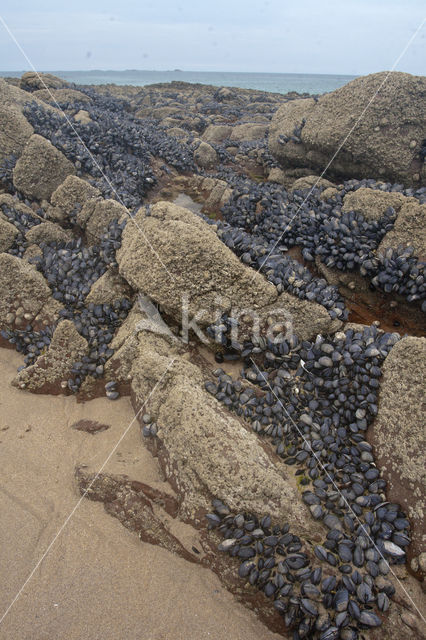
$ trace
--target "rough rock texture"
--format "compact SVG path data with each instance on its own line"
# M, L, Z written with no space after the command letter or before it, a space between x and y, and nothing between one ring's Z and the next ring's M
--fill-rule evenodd
M7 193L2 193L4 194L0 194L0 217L7 220L6 216L4 216L1 210L3 204L9 208L13 209L18 212L23 214L32 216L34 218L39 219L44 222L44 218L40 216L32 209L21 201L12 195Z
M118 274L108 269L92 286L90 291L86 298L86 304L92 303L97 304L111 304L115 301L124 297L131 297L132 293L131 289L126 281Z
M416 256L423 260L426 260L426 204L420 205L415 199L411 198L401 207L393 229L385 235L378 249L378 253L382 252L389 247L397 247L401 245L414 247Z
M205 142L201 142L197 148L194 152L194 161L201 167L207 169L211 168L215 166L218 160L216 151L214 150L212 146Z
M51 197L51 202L53 206L48 209L47 214L52 221L62 223L69 223L72 212L76 210L78 211L89 201L100 197L100 192L94 187L87 182L73 175L69 175L58 187L53 193Z
M146 218L141 210L134 218L143 235L131 224L127 225L123 233L122 246L117 253L118 270L133 288L146 294L162 306L167 314L175 318L182 318L182 296L187 293L189 300L189 311L191 319L199 310L205 310L200 323L206 325L214 321L217 309L229 310L233 306L258 309L274 302L277 297L276 289L259 274L243 265L239 259L218 239L213 229L200 218L188 210L166 202L160 202L152 207L150 216ZM216 300L218 296L223 296L221 301Z
M277 468L257 437L236 418L228 413L219 403L203 389L204 380L199 368L173 349L165 338L143 331L138 334L138 351L132 367L132 383L133 399L136 407L141 407L149 396L149 412L155 417L159 430L153 446L164 472L181 497L180 513L184 519L199 520L205 512L211 508L210 501L211 497L218 497L228 503L232 509L253 511L259 514L270 512L275 518L284 513L302 535L312 534L317 525L312 526L305 507L299 498L295 484L287 478L281 464ZM155 392L149 395L156 384Z
M0 162L12 154L18 156L20 155L28 140L33 133L33 128L29 123L21 111L21 106L16 99L18 95L26 93L4 82L6 81L0 78ZM30 98L27 93L26 97L29 102Z
M13 171L13 183L16 188L27 196L39 200L48 200L57 187L63 182L68 175L73 174L75 170L71 162L57 149L47 140L34 133L29 140Z
M38 73L30 71L23 74L21 78L20 85L21 89L28 91L45 90L46 88L53 89L60 89L68 86L68 83L60 78L48 73Z
M44 243L57 242L64 242L66 243L72 241L73 235L71 231L62 229L60 226L49 221L47 221L31 228L25 235L27 241L32 244L40 245Z
M34 92L34 95L41 100L54 104L74 103L77 102L88 104L92 102L90 98L80 91L68 88L62 88L60 89L41 89Z
M19 372L11 384L35 393L45 393L58 394L67 390L67 382L74 362L87 355L88 349L87 341L78 333L73 322L69 320L63 320L58 324L53 335L51 343L45 354L40 355L34 364Z
M302 177L294 181L291 188L292 191L299 190L309 190L314 187L320 189L324 189L334 187L336 186L333 183L326 179L318 176L313 175L309 176Z
M316 103L313 99L301 99L287 102L278 109L272 120L269 133L269 147L271 152L284 167L308 167L316 171L323 170L347 135L352 132L330 167L328 173L350 178L384 178L409 184L417 184L425 179L425 171L420 160L419 153L424 135L424 103L426 95L426 78L399 72L382 72L358 78L331 93L321 96ZM294 129L301 126L300 143L290 140L294 133Z
M228 138L232 131L232 127L228 125L212 125L214 124L208 126L205 130L202 135L202 139L207 142L219 143Z
M368 188L361 188L346 194L343 200L342 212L355 211L361 213L367 220L379 220L390 206L398 212L405 203L410 202L419 203L415 198L406 198L403 194L394 192L395 193L384 192Z
M4 220L0 214L0 252L4 252L8 250L12 245L16 237L19 233L16 227L10 223Z
M409 550L410 556L417 556L426 550L426 533L424 529L426 476L424 461L424 453L426 449L426 438L424 426L425 400L423 385L426 378L426 338L405 337L395 345L386 359L382 368L383 376L380 390L378 415L369 431L370 441L374 447L377 463L388 483L388 493L389 499L400 503L410 519L412 540Z
M341 323L332 320L325 309L316 304L300 300L288 293L278 296L276 289L258 273L243 264L217 237L212 227L190 211L166 202L160 202L153 206L149 217L145 217L142 211L134 217L139 229L128 223L123 235L122 247L117 256L120 273L134 289L147 295L162 307L165 314L171 317L180 325L182 321L182 306L186 296L190 322L195 316L198 327L204 327L216 320L218 311L229 312L232 308L234 316L242 318L252 310L258 316L261 327L272 317L291 322L296 333L306 338L314 336L320 331L327 332L340 327ZM247 330L242 324L240 338L244 338L252 329L253 321L249 320Z
M279 184L285 185L287 182L285 174L283 170L277 167L273 167L269 172L267 180L271 182L275 182Z
M88 244L97 244L102 236L106 231L109 224L114 220L119 220L124 216L128 219L129 213L127 209L116 201L111 199L103 200L88 202L82 211L82 215L77 215L77 219L80 224L85 211L89 209L89 205L94 207L85 223L85 231Z
M269 127L265 124L251 123L246 124L236 125L232 130L230 137L231 140L240 141L250 141L264 138L265 135Z
M0 257L0 327L5 328L11 328L30 323L39 316L53 315L63 307L51 297L51 291L44 277L31 265L27 262L9 254L3 253Z
M88 124L93 121L92 120L89 115L88 111L82 109L76 113L74 117L74 119L78 122L82 124Z

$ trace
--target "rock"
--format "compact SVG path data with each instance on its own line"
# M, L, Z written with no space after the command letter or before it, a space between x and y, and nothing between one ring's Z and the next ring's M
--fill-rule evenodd
M341 326L340 321L333 321L325 309L319 305L305 301L286 293L279 296L275 288L258 273L245 265L219 240L211 226L190 211L167 202L160 202L152 207L150 216L146 218L141 210L135 217L138 228L129 223L123 233L122 248L116 253L120 273L134 289L143 293L160 305L166 314L181 326L182 322L183 304L187 304L189 322L195 317L198 327L203 328L215 321L218 314L232 311L234 317L241 319L241 340L252 335L253 319L247 321L247 326L243 326L242 317L253 311L263 328L271 316L286 320L294 326L294 331L305 339L315 336L319 332L329 332Z
M426 376L426 338L406 337L396 343L387 357L382 368L382 377L377 416L369 432L369 440L374 448L377 465L387 482L387 495L389 500L400 503L410 519L412 542L410 546L410 554L416 556L425 550L426 538L424 534L423 521L426 506L425 499L426 477L424 462L424 453L426 446L426 440L424 426L424 395L423 382Z
M128 284L120 275L109 270L107 270L92 286L90 291L86 298L86 305L90 303L99 304L112 304L117 300L127 297L132 297L132 291Z
M47 213L47 217L54 222L62 224L71 222L70 214L74 211L80 211L88 201L95 200L100 197L100 192L94 187L87 182L75 176L70 175L58 187L51 196L51 202L53 206L48 209Z
M423 181L426 174L419 155L420 143L424 137L423 121L424 103L426 95L426 78L399 72L381 72L358 78L330 93L322 95L316 102L312 99L300 99L287 102L280 106L272 119L269 134L269 149L273 156L285 167L308 167L316 172L325 168L346 136L350 134L328 171L331 175L349 178L354 176L389 180L406 184L418 184L414 179L416 172ZM300 143L290 140L298 127ZM412 140L419 141L417 148L409 148ZM370 101L379 89L379 93L370 104Z
M237 125L232 128L232 132L230 136L230 140L241 141L251 141L265 138L268 129L268 125L264 124L250 123L245 124Z
M86 204L81 213L77 215L77 221L85 230L88 245L97 244L106 230L109 224L114 220L118 220L124 216L129 219L129 213L127 209L116 201L111 199L106 200L90 201ZM82 220L89 208L89 204L91 210L88 219Z
M332 198L338 194L338 189L334 187L329 187L325 189L324 190L320 195L320 199L324 201L326 201Z
M167 134L170 136L177 138L177 139L186 140L188 139L188 132L183 129L179 127L172 127L167 130Z
M204 326L214 321L218 309L230 310L232 303L235 307L257 309L275 301L277 297L276 289L259 274L245 266L218 238L212 227L190 211L168 202L160 202L152 206L150 217L145 217L142 210L134 217L139 229L129 223L123 232L122 247L116 254L120 273L134 289L147 295L161 305L167 313L180 323L182 318L182 299L187 295L189 299L189 312L191 319L199 310L204 310L200 323ZM217 305L215 300L219 295L223 298Z
M68 88L64 88L62 89L50 89L52 90L44 89L36 90L33 95L42 100L56 106L58 104L60 105L68 103L82 103L89 104L93 101L89 97L80 91Z
M294 480L286 472L282 465L276 466L255 434L229 413L203 389L204 379L199 368L185 359L163 338L147 332L140 332L138 336L138 348L132 369L132 389L135 407L139 409L150 395L149 409L158 426L157 438L153 445L164 473L180 497L180 516L186 520L202 521L203 514L211 508L210 498L219 497L235 510L251 511L260 514L271 513L272 517L282 517L283 512L301 536L314 532L316 525L310 522L305 505L300 501ZM156 384L156 391L150 396L151 391Z
M219 143L228 138L232 131L232 127L228 125L215 125L213 124L208 126L201 136L202 140L208 142Z
M52 194L55 190L65 179L68 175L73 174L75 170L71 162L57 149L47 140L41 136L33 134L27 143L13 171L13 181L15 188L23 193L27 196L38 200L49 199Z
M277 167L275 167L270 170L267 180L271 182L275 182L284 186L287 182L287 180L285 174L283 170Z
M23 74L21 78L20 85L21 89L32 92L38 90L46 90L46 88L53 89L61 89L69 86L67 82L49 73L38 73L30 71Z
M92 122L92 120L90 117L89 113L85 110L79 110L74 116L74 120L80 123L81 124L88 124Z
M426 260L426 204L420 204L413 198L405 198L406 202L400 209L393 229L385 235L378 248L378 253L383 253L383 251L389 247L397 247L401 245L414 247L416 256L422 260Z
M205 142L201 142L197 148L194 152L194 160L197 164L199 166L206 169L211 169L216 165L218 160L216 151L214 150L212 146Z
M360 188L355 191L347 193L343 200L342 212L355 211L360 213L368 220L379 220L384 214L388 207L393 207L397 213L405 203L410 202L419 203L415 198L406 198L403 194L395 192L385 192L368 188Z
M38 318L49 317L51 322L62 307L59 303L51 298L51 291L44 277L31 265L27 262L9 254L3 253L0 257L0 328L20 328ZM13 315L14 320L10 321L9 313ZM23 319L24 314L28 314L29 318Z
M19 233L16 227L7 221L3 219L0 214L0 252L4 252L8 250L12 246L14 241L16 237Z
M58 242L62 242L67 243L72 241L74 236L70 230L63 230L60 226L49 221L47 221L31 228L25 235L27 241L32 244L41 245L45 243Z
M79 360L88 353L88 343L77 331L73 322L69 320L62 320L55 329L50 345L46 352L38 357L35 363L20 371L12 382L13 385L35 393L48 393L57 395L64 392L66 388L66 383L71 374L73 363Z
M13 209L18 212L26 215L30 215L35 218L40 220L40 221L44 222L44 218L40 216L32 209L17 198L8 193L0 194L0 217L4 217L5 221L6 218L1 211L2 205L6 205L8 208Z
M221 87L215 92L214 96L216 100L220 102L225 101L234 100L238 98L238 96L236 92L231 89L227 87Z
M317 189L323 190L327 188L335 188L335 185L327 179L314 175L302 177L294 181L291 188L291 191L300 190L310 190L314 187Z
M33 128L22 113L20 104L16 101L16 97L24 92L6 83L4 79L0 78L0 164L6 158L11 155L19 156L33 132ZM29 96L25 94L25 96L29 102Z

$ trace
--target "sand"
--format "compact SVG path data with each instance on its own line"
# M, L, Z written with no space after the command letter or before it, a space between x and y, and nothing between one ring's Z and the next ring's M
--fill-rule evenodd
M161 548L144 543L105 512L102 505L83 499L66 526L0 625L0 640L101 640L203 640L278 640L281 636L271 633L252 613L237 602L211 571L185 561ZM133 418L130 402L126 397L114 402L102 398L78 405L73 397L35 395L15 389L10 383L23 359L13 351L0 349L0 464L1 472L0 511L0 563L2 578L0 585L0 618L8 607L66 519L80 499L74 480L74 466L84 463L98 470ZM105 472L122 473L171 493L171 487L162 481L155 460L141 442L138 425L135 421L105 467ZM92 419L112 426L94 435L72 429L70 425L81 419ZM188 545L197 543L197 531L176 523L181 539Z

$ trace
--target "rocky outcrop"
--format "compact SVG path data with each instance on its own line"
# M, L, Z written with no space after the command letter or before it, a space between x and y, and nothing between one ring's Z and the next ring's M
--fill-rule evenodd
M27 196L38 200L49 199L52 194L68 175L75 173L74 165L57 149L47 140L34 133L31 137L25 147L13 171L13 181L15 188Z
M245 311L250 317L247 330L241 324L242 338L253 328L253 321L249 313L256 313L261 326L266 325L269 318L279 315L279 320L289 320L298 336L311 337L322 331L326 332L340 326L340 322L333 322L326 310L319 305L301 300L289 294L278 295L276 288L265 280L261 274L244 265L218 238L213 228L190 211L166 202L160 202L152 207L149 218L141 210L135 217L136 227L130 223L124 231L121 250L116 254L120 273L135 290L147 295L162 307L165 314L181 325L183 314L188 313L189 322L195 317L198 327L205 327L215 321L219 314L231 311L242 319Z
M149 412L158 425L157 438L147 443L156 455L166 476L180 497L180 514L183 519L202 524L204 514L211 508L211 498L218 497L235 509L263 514L270 513L276 518L285 512L287 518L294 523L301 535L316 535L307 515L306 508L299 500L295 483L288 478L282 465L275 465L255 434L229 413L204 390L204 379L199 367L189 362L179 347L172 347L168 339L143 330L138 335L131 368L133 402L139 413ZM148 398L146 410L140 411Z
M12 382L14 386L36 393L43 393L58 394L62 393L68 388L67 383L73 364L88 353L88 343L78 332L73 322L69 320L63 320L58 325L55 330L50 344L46 352L38 357L35 363L20 371Z
M424 423L424 392L423 385L426 378L426 338L406 337L401 340L393 347L382 368L383 376L380 389L378 415L369 432L369 439L374 448L377 463L388 483L387 489L388 499L400 503L410 519L412 543L409 549L409 557L415 557L426 550L426 537L424 527L426 476L424 464L424 453L426 446Z
M356 211L360 213L368 220L379 220L390 206L398 213L401 208L405 203L410 202L419 203L415 198L406 198L403 194L395 192L385 192L378 190L367 188L360 188L355 191L347 193L343 200L342 212Z
M9 254L3 253L0 257L0 328L20 328L35 321L43 322L48 325L55 319L62 306L51 297L51 291L44 277L31 265L27 262Z
M21 89L32 92L37 90L54 89L61 89L69 86L67 82L58 77L48 73L39 73L30 71L23 74L21 78L20 85Z
M206 169L210 169L214 167L217 163L218 158L216 152L211 145L207 143L202 141L198 146L194 152L194 160L199 167Z
M320 96L317 101L310 99L301 99L287 102L278 109L272 120L269 133L269 149L283 167L307 167L315 171L323 171L343 141L343 147L328 170L331 175L351 178L355 176L400 181L406 184L418 184L425 180L425 172L419 154L424 135L423 120L424 103L426 95L426 78L399 72L382 72L358 78L331 93Z
M421 204L413 198L406 199L406 201L400 209L396 221L392 230L385 235L378 249L378 253L383 253L388 247L409 246L413 246L415 255L422 260L426 260L426 204Z
M120 274L128 281L133 288L146 294L162 306L167 314L175 318L181 318L183 296L187 295L191 317L201 310L205 310L200 323L209 324L214 321L217 308L227 310L233 305L242 308L260 308L275 301L277 297L276 289L259 274L248 268L218 239L213 229L200 218L188 210L166 202L160 202L152 207L150 216L146 218L142 210L134 218L141 232L133 225L128 225L123 233L122 247L117 253ZM217 296L223 297L216 308Z

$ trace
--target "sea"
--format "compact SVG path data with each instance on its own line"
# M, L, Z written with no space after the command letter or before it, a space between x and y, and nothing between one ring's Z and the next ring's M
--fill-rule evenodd
M77 84L92 85L107 84L143 86L151 84L178 81L248 89L253 89L284 94L294 91L299 93L320 94L332 91L353 80L356 76L350 75L278 73L219 72L185 71L176 69L171 71L129 70L120 71L106 70L72 71L48 71L51 73L67 81ZM20 76L24 71L0 72L0 76Z

